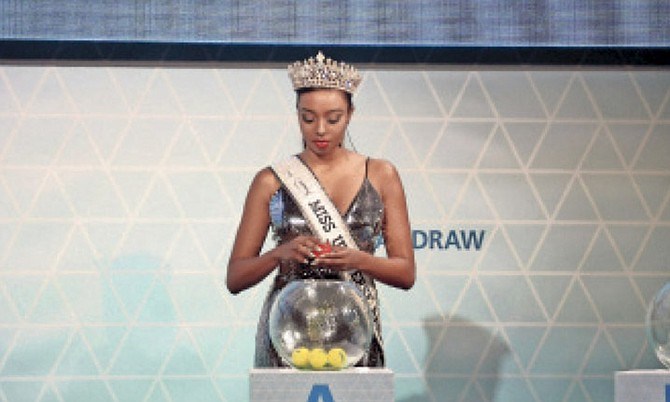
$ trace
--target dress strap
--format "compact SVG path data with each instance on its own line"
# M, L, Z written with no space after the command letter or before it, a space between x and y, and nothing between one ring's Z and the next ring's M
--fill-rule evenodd
M370 157L367 157L365 163L365 177L367 180L368 176L368 167L370 159Z

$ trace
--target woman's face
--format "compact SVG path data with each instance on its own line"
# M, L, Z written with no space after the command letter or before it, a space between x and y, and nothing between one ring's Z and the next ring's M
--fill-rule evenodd
M344 92L336 89L319 89L300 94L297 105L300 128L306 148L317 154L325 154L339 148L342 144L351 115L353 111L350 107Z

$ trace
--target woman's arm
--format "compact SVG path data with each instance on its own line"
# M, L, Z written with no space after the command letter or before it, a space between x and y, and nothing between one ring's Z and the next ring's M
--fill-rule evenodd
M279 262L270 252L259 255L268 232L270 221L268 208L270 198L273 192L272 188L278 187L276 180L268 169L264 169L255 176L248 191L239 225L230 256L227 269L226 285L231 293L237 293L255 285L260 282L275 269Z
M372 183L379 191L384 205L383 234L386 251L386 257L379 257L371 255L363 251L336 247L332 252L317 259L316 264L322 263L334 268L347 269L354 267L381 282L391 286L403 289L408 289L412 287L415 281L416 271L412 239L405 194L398 172L392 164L386 161L371 159L369 163L369 177Z
M318 242L315 238L304 236L299 236L284 244L264 253L260 254L270 226L269 203L272 196L279 187L279 182L269 168L261 171L254 178L248 192L237 233L234 241L227 269L226 285L231 293L238 293L259 283L269 275L283 260L294 260L300 262L304 262Z

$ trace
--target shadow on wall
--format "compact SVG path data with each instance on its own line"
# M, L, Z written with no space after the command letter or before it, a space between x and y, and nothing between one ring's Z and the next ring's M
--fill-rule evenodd
M438 316L424 318L423 326L428 343L428 354L423 358L424 364L423 375L427 387L425 393L412 395L396 402L494 402L496 397L496 389L498 385L500 367L509 350L508 344L494 328L485 327L461 317L454 317L448 320Z

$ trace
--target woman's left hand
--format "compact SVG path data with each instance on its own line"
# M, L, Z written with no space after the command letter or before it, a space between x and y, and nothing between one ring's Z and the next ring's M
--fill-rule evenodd
M329 268L334 270L343 271L357 269L364 265L365 259L371 256L367 253L356 249L344 247L331 246L331 250L318 256L314 261L314 265Z

